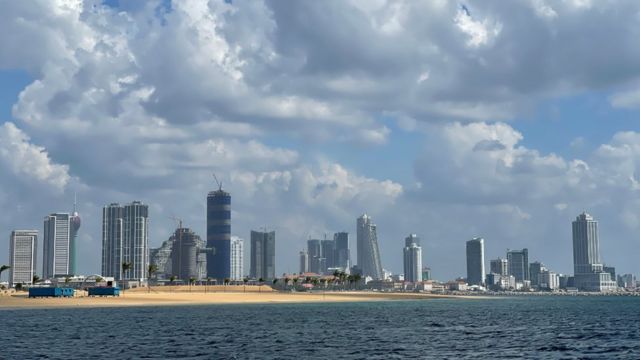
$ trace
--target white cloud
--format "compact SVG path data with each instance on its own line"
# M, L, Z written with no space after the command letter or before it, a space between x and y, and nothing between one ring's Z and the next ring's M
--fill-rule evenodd
M469 36L467 43L467 46L474 48L489 44L493 39L499 35L502 29L502 25L499 23L492 23L486 19L482 21L474 20L466 8L466 7L459 9L454 19L454 21L460 30Z
M68 166L57 164L53 162L44 148L31 143L29 137L11 122L6 122L0 128L0 164L4 169L17 178L26 183L34 182L49 187L53 190L58 192L63 191L70 179L68 172Z

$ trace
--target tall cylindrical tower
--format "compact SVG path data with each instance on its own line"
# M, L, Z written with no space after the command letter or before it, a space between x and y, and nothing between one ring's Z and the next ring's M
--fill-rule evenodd
M220 188L216 191L209 192L207 199L207 247L209 250L207 253L207 276L221 282L226 278L230 278L231 265L230 261L231 215L231 195Z

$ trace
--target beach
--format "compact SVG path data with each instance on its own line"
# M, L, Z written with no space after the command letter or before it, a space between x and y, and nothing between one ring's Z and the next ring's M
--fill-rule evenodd
M190 305L223 304L296 303L323 303L408 300L461 297L430 294L412 293L385 293L354 291L298 292L280 292L274 291L268 286L234 286L208 286L206 290L203 286L179 286L153 287L150 292L147 288L128 289L118 297L87 297L83 291L77 291L75 297L69 298L28 298L27 293L17 293L12 296L0 296L0 309L37 308L109 307L132 306L167 306Z

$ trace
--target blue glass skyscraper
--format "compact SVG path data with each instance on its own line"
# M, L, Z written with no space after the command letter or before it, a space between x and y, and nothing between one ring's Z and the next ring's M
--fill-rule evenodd
M231 246L230 242L231 234L231 195L220 188L216 191L209 192L207 199L207 247L209 250L207 253L207 276L220 282L226 278L230 278L231 272L231 265L230 261L231 253Z

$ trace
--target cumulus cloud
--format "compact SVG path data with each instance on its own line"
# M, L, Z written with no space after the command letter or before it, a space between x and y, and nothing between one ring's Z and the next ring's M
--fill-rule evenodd
M262 1L240 2L190 1L129 3L115 9L97 1L63 1L5 2L0 18L0 69L22 69L34 77L13 106L13 120L0 128L1 183L21 194L0 193L5 205L23 198L24 213L39 218L70 197L71 187L79 190L86 215L84 252L96 258L100 208L107 202L140 199L152 205L155 244L171 232L170 214L192 219L194 229L203 229L204 197L213 185L210 172L217 172L234 196L234 232L246 238L248 229L264 225L277 227L282 266L293 266L297 249L309 234L353 229L354 217L367 210L378 223L386 267L401 269L398 253L405 232L424 233L427 260L446 275L461 267L458 244L475 233L502 247L530 247L544 253L566 235L570 215L591 207L597 214L622 214L606 220L614 227L637 230L639 204L633 200L638 189L638 134L624 131L579 160L525 146L524 135L506 122L534 109L540 101L558 95L568 96L593 89L616 92L609 98L613 107L637 108L640 51L636 45L638 3L634 1L609 2L536 0L517 2L469 0L462 4L448 1ZM368 169L344 154L364 146L380 146L380 151L414 164L414 174L385 174L385 169ZM419 154L407 152L392 123L420 138L423 148ZM58 197L29 193L16 179L29 176ZM562 269L564 259L554 253L548 259ZM326 149L335 158L319 161Z
M0 164L4 170L4 177L8 174L22 180L26 183L32 183L48 187L55 191L62 191L70 180L69 169L67 165L58 164L53 162L44 148L31 143L28 136L11 122L6 122L0 126Z

